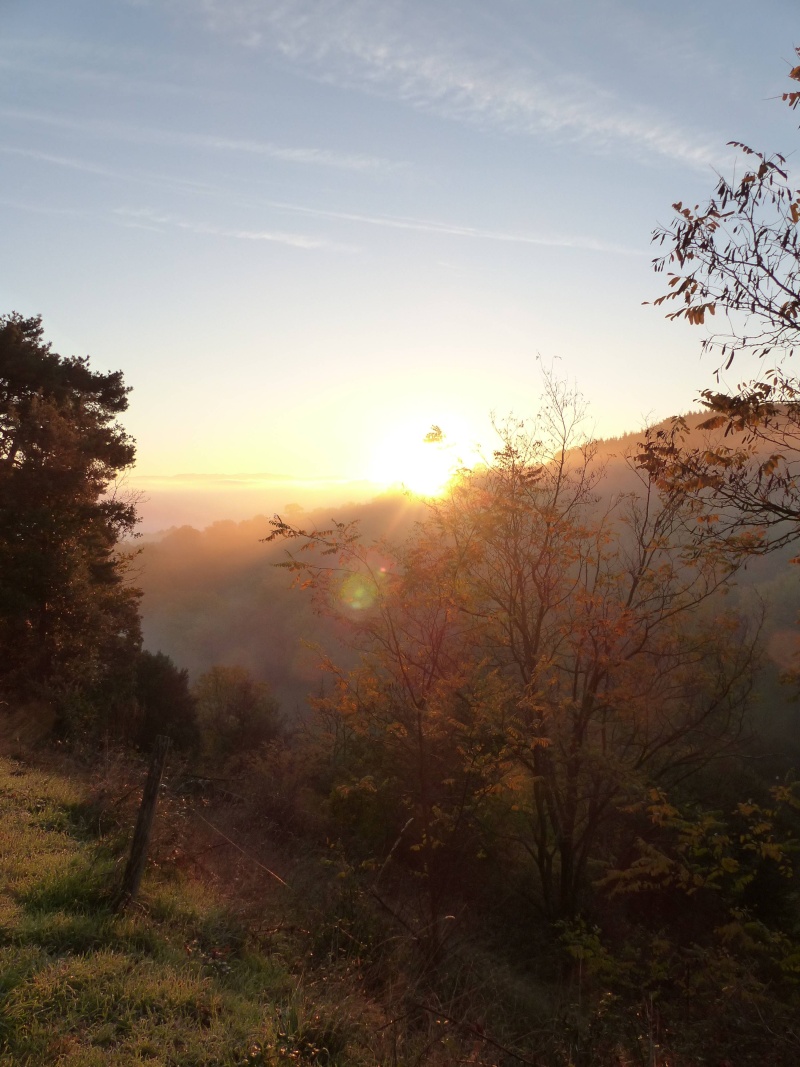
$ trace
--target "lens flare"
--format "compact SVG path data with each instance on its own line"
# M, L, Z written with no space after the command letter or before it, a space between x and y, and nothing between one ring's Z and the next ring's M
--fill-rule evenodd
M345 605L353 610L358 611L367 609L374 604L377 593L374 581L362 574L350 574L342 583L339 593L340 598Z

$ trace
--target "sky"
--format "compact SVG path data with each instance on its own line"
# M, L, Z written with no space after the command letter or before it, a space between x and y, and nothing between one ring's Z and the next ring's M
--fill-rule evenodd
M260 500L309 500L403 478L403 465L435 422L462 458L492 447L491 418L536 411L543 367L578 385L590 403L593 431L609 437L691 408L700 389L713 384L714 363L700 357L699 330L665 321L661 310L645 305L663 290L663 278L652 273L651 231L671 218L673 201L703 202L734 163L728 140L791 154L797 141L796 118L779 103L800 37L797 2L598 0L182 0L0 0L0 211L4 254L0 259L0 310L42 315L46 335L61 354L89 355L96 370L122 370L132 391L125 424L139 446L132 482L149 496L151 524L253 515Z

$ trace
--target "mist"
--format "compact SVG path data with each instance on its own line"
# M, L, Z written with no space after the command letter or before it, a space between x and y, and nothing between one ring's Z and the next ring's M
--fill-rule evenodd
M340 507L346 503L360 504L374 498L380 490L374 482L339 479L300 479L268 473L260 474L222 474L192 473L164 476L134 473L124 488L137 497L140 517L139 532L150 535L185 525L203 529L220 520L244 521L256 515L271 515L286 512L287 508L298 507L305 509Z
M292 573L276 565L287 557L284 543L262 543L272 530L267 515L261 514L242 521L218 520L202 529L186 524L146 537L135 560L135 580L143 591L142 609L144 645L148 650L165 652L195 680L215 664L245 667L256 679L268 682L289 718L304 714L309 694L318 693L322 682L319 647L346 663L354 661L345 643L346 636L331 621L315 614L308 597L293 587ZM425 504L404 495L389 495L364 503L307 511L295 502L280 513L299 526L328 526L332 519L358 520L363 534L368 540L384 536L400 541L424 512ZM214 507L210 500L204 500L204 508Z

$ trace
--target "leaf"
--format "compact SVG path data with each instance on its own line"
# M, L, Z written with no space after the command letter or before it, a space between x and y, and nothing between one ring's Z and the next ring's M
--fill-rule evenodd
M786 458L780 454L774 454L767 459L761 466L760 469L763 475L768 476L774 473L780 462Z

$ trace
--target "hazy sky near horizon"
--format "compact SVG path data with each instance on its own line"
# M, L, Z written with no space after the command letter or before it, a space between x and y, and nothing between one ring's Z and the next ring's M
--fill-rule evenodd
M308 479L359 479L376 475L374 455L438 424L464 447L476 439L491 448L487 415L534 411L539 393L538 358L578 384L590 402L596 431L606 437L688 408L715 368L700 358L698 331L666 322L659 310L642 306L664 286L651 270L650 230L670 218L672 201L701 202L730 163L729 139L791 153L797 141L796 118L778 103L800 34L797 2L590 0L61 0L0 0L2 310L42 315L47 336L62 354L90 354L96 369L122 369L133 391L126 424L138 443L140 476L263 472Z

